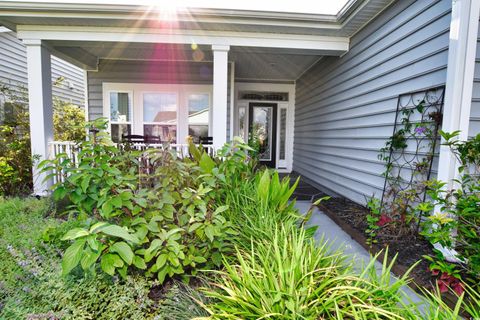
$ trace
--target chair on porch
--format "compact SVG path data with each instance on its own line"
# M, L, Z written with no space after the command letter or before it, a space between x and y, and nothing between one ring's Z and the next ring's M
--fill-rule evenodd
M200 136L199 139L199 144L203 145L201 146L211 146L213 143L213 137L209 136ZM211 148L205 147L204 147L204 151L209 154L212 155L213 151Z
M145 137L142 135L122 135L122 143L145 143Z
M213 137L209 136L205 136L203 137L199 137L199 143L203 145L212 145L213 143Z
M146 135L144 138L144 142L147 144L161 144L162 142L160 138L161 137L156 136Z

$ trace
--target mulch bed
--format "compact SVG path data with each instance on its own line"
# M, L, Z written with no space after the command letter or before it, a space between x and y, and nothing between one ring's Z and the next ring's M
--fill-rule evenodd
M332 219L338 225L356 241L372 254L375 254L383 250L388 246L388 254L390 258L397 254L397 259L392 271L395 275L400 276L404 274L411 266L420 260L420 263L411 271L410 276L415 282L410 285L414 290L418 291L418 286L424 288L432 288L432 285L435 281L428 270L429 262L424 260L422 256L433 254L432 247L429 242L420 236L408 236L397 239L392 239L378 237L378 242L370 247L367 243L367 238L364 233L367 228L366 217L368 213L368 209L356 203L344 198L338 197L333 197L328 200L324 201L319 205L319 209ZM380 254L379 260L382 261L384 254Z

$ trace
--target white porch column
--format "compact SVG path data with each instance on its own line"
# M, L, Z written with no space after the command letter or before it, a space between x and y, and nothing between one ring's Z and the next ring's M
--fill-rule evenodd
M24 40L27 50L28 84L31 146L32 156L40 156L40 160L48 159L49 149L48 142L53 140L53 119L52 96L51 61L50 51L43 45L41 40ZM45 195L52 184L52 180L44 181L46 173L39 174L35 164L33 170L34 192L37 195Z
M452 0L452 7L448 62L444 106L444 112L442 126L442 130L446 132L452 132L460 130L459 140L468 140L468 134L469 128L476 52L477 46L477 38L480 10L480 0ZM438 173L437 179L447 183L445 189L450 190L456 187L455 179L458 177L458 169L459 163L448 146L441 145L440 150ZM437 243L433 245L437 250L441 251L447 261L458 262L457 253L454 249L446 248ZM440 212L441 208L437 207L434 212Z
M216 150L221 147L226 143L227 135L227 108L228 68L228 56L229 46L217 45L212 46L214 64L213 69L213 97L212 120L212 129L213 145Z
M468 136L472 98L472 93L474 74L478 27L480 8L480 0L452 0L452 10L447 75L442 130L446 132L452 132L461 129L460 140L467 140ZM441 146L439 162L438 179L447 183L446 188L451 189L454 187L454 180L457 176L458 163L448 146Z

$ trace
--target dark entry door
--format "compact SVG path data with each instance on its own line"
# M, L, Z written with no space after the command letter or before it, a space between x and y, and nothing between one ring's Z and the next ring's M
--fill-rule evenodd
M249 103L249 137L250 141L259 151L259 159L261 164L274 168L276 165L276 141L277 133L276 135L277 117L277 104L271 103Z

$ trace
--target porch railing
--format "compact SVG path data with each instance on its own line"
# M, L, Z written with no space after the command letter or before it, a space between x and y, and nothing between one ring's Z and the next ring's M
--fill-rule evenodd
M79 150L75 142L67 141L53 141L49 143L50 151L49 155L50 159L54 159L59 154L63 153L67 154L69 159L75 164L78 162L78 154ZM177 152L178 157L182 158L189 155L188 144L157 144L135 143L130 143L128 147L141 151L151 149L169 150L173 150ZM65 177L58 172L54 172L53 179L53 183L63 182ZM212 154L214 153L214 149L212 145L205 145L202 147L206 149L207 153Z

